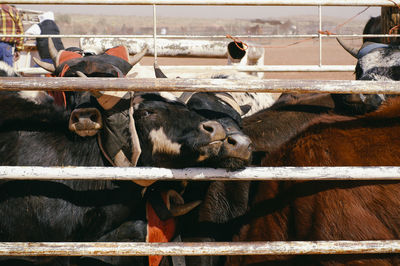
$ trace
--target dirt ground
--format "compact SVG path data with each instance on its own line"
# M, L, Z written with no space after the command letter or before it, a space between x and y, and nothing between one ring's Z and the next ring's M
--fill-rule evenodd
M281 40L275 39L265 44L265 65L319 65L319 39L309 40L301 39L300 43L294 44L300 40L298 39ZM266 72L264 78L273 79L305 79L328 80L353 80L355 75L351 72ZM332 38L328 39L324 39L322 43L322 65L356 65L356 59L351 56L339 45L335 39ZM159 65L226 65L226 59L214 58L185 58L159 57L158 60ZM152 65L154 59L150 56L146 56L142 61L142 65ZM76 44L72 39L64 41L66 47ZM358 46L362 43L356 40L352 41L348 41L351 45Z

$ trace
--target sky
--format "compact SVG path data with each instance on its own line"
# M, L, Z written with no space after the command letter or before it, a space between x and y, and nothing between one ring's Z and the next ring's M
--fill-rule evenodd
M318 7L272 6L246 6L242 7L238 6L157 6L157 15L165 17L181 17L212 18L218 18L229 19L233 18L242 19L263 19L277 17L287 17L301 15L313 15L318 16ZM15 5L19 8L46 11L52 11L56 13L70 14L114 15L129 16L152 16L153 12L152 6L124 5L34 5ZM330 17L351 18L366 7L322 7L322 14ZM365 19L374 16L380 15L380 7L371 7L358 18Z

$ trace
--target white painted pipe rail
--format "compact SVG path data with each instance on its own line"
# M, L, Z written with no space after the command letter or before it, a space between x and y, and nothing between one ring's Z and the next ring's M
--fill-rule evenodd
M42 4L65 5L100 5L104 4L113 5L188 5L210 5L233 6L308 6L319 6L317 5L326 6L394 6L394 4L387 0L0 0L0 3L17 4Z
M80 180L80 179L91 180L166 180L170 181L175 180L184 180L184 179L201 181L206 180L224 180L228 181L243 180L249 181L256 180L359 180L400 180L400 167L249 167L243 170L231 172L224 169L204 168L173 169L144 167L26 167L0 166L0 179L7 180L52 180L57 179Z
M89 34L85 35L79 34L71 34L49 35L31 35L23 34L19 35L15 34L0 34L0 36L8 37L12 37L39 38L47 38L51 37L64 38L112 38L141 39L149 39L155 37L152 35L135 35L117 34L113 35L105 34ZM157 35L157 38L162 39L199 39L212 41L210 40L214 39L225 39L227 44L231 39L227 39L226 35ZM292 35L284 34L278 35L264 34L259 35L235 35L236 38L302 38L317 38L321 35L317 34L306 34ZM390 38L399 37L400 34L336 34L326 35L322 34L321 37L324 38L330 38L343 37L347 38L370 37L386 37ZM269 45L264 45L267 47Z
M380 241L316 241L310 242L302 241L282 242L284 241L268 242L243 242L239 243L225 242L212 242L158 243L120 242L25 242L0 242L0 256L137 256L160 255L167 256L172 255L183 256L223 255L310 255L314 254L318 255L329 254L366 254L391 253L400 252L400 240L384 240Z
M321 65L323 66L315 65L279 65L249 66L232 65L226 66L162 66L162 69L166 71L171 70L175 71L179 71L191 73L201 73L205 71L213 71L216 73L220 73L226 71L251 72L354 72L356 66L350 65ZM50 73L42 68L20 68L16 71L24 75L29 74L33 74L37 75ZM154 70L152 66L142 66L142 68L146 69L147 73Z
M145 78L141 79L125 78L72 78L56 77L52 78L42 77L22 77L18 78L10 77L2 77L0 80L0 90L12 91L19 90L47 90L82 91L157 91L194 91L215 92L219 91L236 92L278 92L319 93L358 93L389 94L400 94L400 84L396 81L371 81L349 80L333 80L329 81L319 80L303 80L259 79L187 79L181 78L165 79Z

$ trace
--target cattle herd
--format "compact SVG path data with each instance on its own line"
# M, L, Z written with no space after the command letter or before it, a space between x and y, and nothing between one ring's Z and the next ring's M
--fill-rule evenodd
M163 92L47 92L0 91L0 166L95 166L124 167L147 166L172 168L203 167L225 168L229 171L240 170L247 166L400 166L400 99L394 95L356 94L281 94L279 98L266 94L207 93L203 92L176 94ZM400 183L396 181L201 181L95 181L83 180L16 181L0 180L0 242L66 242L71 241L136 242L291 241L346 240L400 240ZM0 265L250 265L400 265L400 256L395 254L356 254L352 255L243 256L109 257L105 256L63 257L0 257ZM106 77L125 78L146 77L138 63L146 53L146 47L131 59L125 46L117 46L97 55L83 56L72 49L56 51L50 40L49 47L54 65L35 60L54 77ZM366 40L361 48L353 48L338 40L345 50L357 59L356 80L399 80L400 52L398 47ZM0 77L19 77L10 67L0 62ZM166 78L162 68L155 64L152 77ZM232 78L232 73L215 73L214 78Z

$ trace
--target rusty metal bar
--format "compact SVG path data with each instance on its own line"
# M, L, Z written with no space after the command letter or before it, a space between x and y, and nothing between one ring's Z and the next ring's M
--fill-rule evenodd
M224 169L204 168L170 169L146 167L43 167L28 167L6 166L0 166L0 179L7 180L52 180L57 179L80 180L80 179L91 180L166 180L170 181L175 180L230 180L228 181L243 180L249 181L256 180L344 180L400 180L400 167L249 167L243 170L231 172Z
M351 65L321 65L323 66L315 65L292 65L294 66L283 65L245 66L238 65L216 66L192 66L186 65L184 66L162 66L162 69L167 71L170 70L177 72L178 71L198 73L203 73L203 75L205 71L213 71L216 73L227 71L252 72L256 71L257 72L354 72L355 66ZM35 68L20 68L16 71L23 74L45 74L49 72L41 68ZM146 71L153 71L153 66L141 66L141 68L146 69Z
M44 90L85 91L87 90L96 91L199 91L214 92L219 91L242 92L287 92L310 93L373 93L400 94L400 89L397 81L384 81L334 80L330 81L310 80L250 79L179 79L181 78L167 79L143 78L144 79L121 78L63 78L31 77L12 78L14 77L2 77L0 80L0 90L12 91L19 90Z
M323 254L362 254L393 253L400 252L400 240L383 240L381 241L300 241L285 242L281 241L273 242L243 242L239 243L225 242L202 242L172 243L149 243L127 242L49 242L0 242L0 256L119 256L180 255L199 256L208 255L300 255Z
M233 0L159 0L0 0L0 3L17 4L38 4L71 5L101 5L105 4L112 5L154 5L152 4L161 5L210 5L233 6L314 6L318 5L325 6L395 6L391 1L383 0Z

